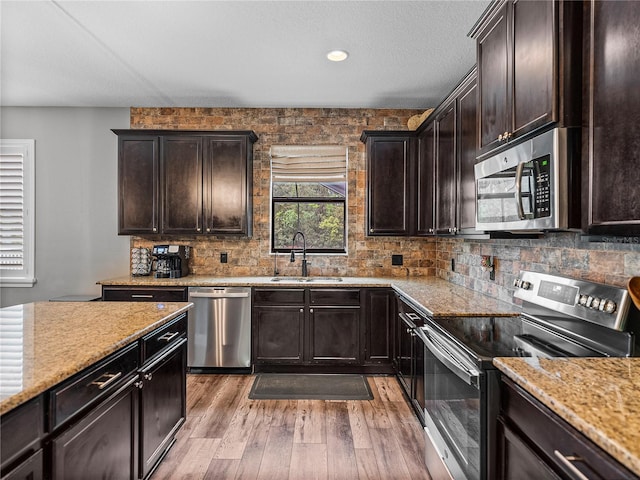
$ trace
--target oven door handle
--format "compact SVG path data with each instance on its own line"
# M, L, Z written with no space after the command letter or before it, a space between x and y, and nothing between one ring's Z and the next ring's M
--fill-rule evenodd
M443 349L432 337L433 333L424 327L422 328L427 330L427 335L421 337L426 346L433 355L451 371L468 384L479 388L480 384L479 379L481 372L475 369L468 367L463 359L458 356L454 352Z
M522 179L525 163L523 162L519 162L516 168L515 189L515 197L519 220L524 220L525 218L524 209L522 201Z

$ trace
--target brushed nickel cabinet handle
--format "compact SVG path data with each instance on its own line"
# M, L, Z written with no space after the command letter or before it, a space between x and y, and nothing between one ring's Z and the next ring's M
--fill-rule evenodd
M100 391L104 389L117 380L122 376L122 371L114 374L107 373L98 378L107 378L103 381L96 380L90 383L90 385L96 385Z
M578 479L583 480L589 480L588 477L578 470L574 464L573 466L573 462L581 462L585 461L580 457L571 455L572 456L566 456L557 450L554 450L554 454Z
M151 294L133 294L132 293L131 298L153 298L153 295Z
M162 341L163 340L167 342L169 342L178 335L179 335L180 332L168 332L158 338L158 341Z

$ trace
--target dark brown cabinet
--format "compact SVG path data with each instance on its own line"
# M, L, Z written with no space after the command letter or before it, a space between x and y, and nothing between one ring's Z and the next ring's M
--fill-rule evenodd
M363 330L369 324L363 317L362 302L365 294L358 288L328 288L253 288L252 327L252 343L253 361L256 371L288 371L319 368L338 371L356 370L366 364L364 343L369 341ZM379 332L389 320L375 319L376 333L383 335L382 339L375 338L376 353L383 357L388 356L389 345L379 345L388 339L388 332ZM382 359L372 357L368 359L373 364L383 363ZM384 302L379 301L374 304L379 307ZM375 312L382 316L384 312Z
M394 290L381 288L367 289L364 292L365 300L364 349L363 362L366 364L372 364L384 366L391 366L394 356L394 343L395 333L394 329L396 313L396 295Z
M454 97L435 118L436 131L436 234L456 234L456 214L455 216L457 186L456 177L456 126L457 114L456 101Z
M138 445L137 439L138 423L138 388L134 385L136 381L135 376L78 422L52 440L51 444L52 460L52 478L62 480L85 479L90 471L91 478L138 479L137 459Z
M434 175L435 169L435 123L432 121L427 121L425 128L420 131L418 139L417 176L417 190L416 201L417 215L416 234L422 236L428 236L435 234L435 219L434 214L435 200L435 179Z
M364 131L361 136L361 140L366 146L367 189L366 204L366 231L369 236L383 235L406 236L416 234L416 214L415 210L416 174L415 160L417 152L417 140L414 132L404 131Z
M477 92L476 71L474 67L462 80L445 100L438 106L433 114L433 120L429 120L418 129L418 137L420 142L419 163L424 163L426 169L430 159L434 166L430 178L435 178L434 193L435 214L433 218L435 232L439 235L452 235L456 234L475 235L480 234L475 229L476 216L475 179L474 167L476 162L478 137L477 120Z
M640 3L633 1L608 2L604 1L585 2L584 24L585 28L584 121L583 138L583 229L590 234L640 235L640 201L637 193L640 182L640 171L637 167L637 157L640 150L640 92L637 86L640 58L638 54L638 39L640 35Z
M157 354L149 359L140 370L140 376L140 478L147 478L157 464L161 460L172 443L178 430L186 420L186 369L187 347L186 330L174 329L180 334L177 341L171 343Z
M490 6L471 32L477 43L478 76L479 88L478 102L479 114L479 153L484 154L541 127L558 121L561 126L574 126L579 122L580 100L576 92L580 92L581 54L581 21L580 2L542 0L538 1L508 0L496 2Z
M252 177L253 143L258 139L253 131L161 131L113 130L119 137L119 234L208 234L250 236L252 232Z
M183 302L188 301L188 291L187 287L140 287L120 285L102 285L102 301L138 301L161 302Z
M498 479L503 480L511 480L550 478L566 479L587 478L636 478L635 476L583 435L524 390L503 376L501 387L501 407L498 422L499 445L498 452Z
M45 434L44 405L43 398L39 396L2 416L0 426L0 456L1 462L0 473L3 480L8 479L16 480L27 479L37 480L43 478L43 456L41 446L41 441Z
M122 235L141 234L155 234L159 232L159 184L160 174L159 153L160 147L158 135L130 135L122 132L118 137L118 233Z

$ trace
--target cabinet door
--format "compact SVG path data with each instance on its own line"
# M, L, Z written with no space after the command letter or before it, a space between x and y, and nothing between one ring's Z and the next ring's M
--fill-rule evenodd
M364 324L364 331L365 337L364 344L365 348L363 357L364 363L385 364L389 364L392 362L394 337L393 327L396 313L396 298L394 290L378 289L371 289L366 292L366 316Z
M159 232L159 194L158 190L159 172L159 140L157 136L118 136L118 233L122 235L139 234L154 234Z
M230 234L240 234L247 235L249 231L248 202L251 197L249 190L252 183L252 178L248 178L247 159L247 139L241 136L231 137L204 137L205 167L204 187L205 193L205 233Z
M513 96L512 119L509 130L515 138L538 127L556 120L555 95L554 85L556 70L556 50L553 45L556 37L554 9L558 6L556 2L547 0L534 1L530 0L513 2L513 46Z
M158 461L163 457L166 450L172 443L176 433L186 419L186 362L187 342L186 338L182 338L164 353L147 364L140 371L142 381L140 415L140 468L141 478L145 478L153 469Z
M454 234L456 230L455 210L456 206L456 115L455 100L449 105L436 120L437 135L436 152L436 233L441 234Z
M253 308L252 326L253 340L253 362L265 364L271 363L286 364L293 364L302 363L303 359L304 319L304 306L262 306Z
M163 201L162 216L162 232L172 234L203 233L203 167L202 138L193 136L165 136L162 141L162 157L161 184Z
M589 82L585 91L585 113L589 122L583 152L585 173L583 187L588 194L583 196L584 227L591 233L627 235L640 233L640 202L638 194L640 182L640 171L637 167L637 159L640 148L640 90L637 85L640 62L638 39L640 35L640 1L612 2L597 1L587 4L585 23L588 29L588 73L585 77ZM616 46L613 54L612 45Z
M459 144L459 159L458 164L459 170L458 175L459 179L457 204L458 208L458 229L464 231L475 231L476 215L476 204L475 173L474 169L478 152L477 106L477 85L474 78L469 85L461 92L458 98L459 118L458 138Z
M322 363L345 364L360 363L360 346L359 342L360 332L360 307L326 307L312 307L309 312L309 345L308 360L312 363Z
M435 123L432 121L421 133L418 139L417 180L417 212L416 235L432 235L435 233L434 216L434 201L435 149Z
M52 440L52 478L62 480L83 480L88 478L119 479L137 479L138 427L138 388L134 387L135 376L128 384L106 400L80 421Z
M368 138L367 147L368 193L367 198L367 235L398 235L402 236L410 234L410 203L411 195L409 178L415 178L410 174L411 168L411 151L413 139L398 137L391 137L377 138Z
M43 473L43 452L41 448L38 451L23 461L6 475L2 477L2 480L41 480L44 478Z
M506 425L502 419L499 419L498 426L499 436L501 444L498 455L500 456L498 469L499 475L499 480L522 480L557 479L561 479L519 436Z
M509 45L509 23L508 16L511 5L506 1L489 23L484 26L477 39L477 49L479 84L479 91L480 147L483 152L490 150L502 144L498 137L510 130L508 122L511 92L510 77L511 59Z

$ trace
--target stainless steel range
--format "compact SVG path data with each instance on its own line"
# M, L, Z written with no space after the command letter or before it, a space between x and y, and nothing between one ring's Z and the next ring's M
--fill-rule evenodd
M426 462L433 478L474 479L495 479L496 419L499 408L499 374L492 364L493 357L514 356L631 356L636 352L634 330L639 331L640 315L625 289L570 278L523 271L515 282L514 298L522 300L522 314L518 317L475 317L425 318L425 325L416 331L424 343L425 401Z

